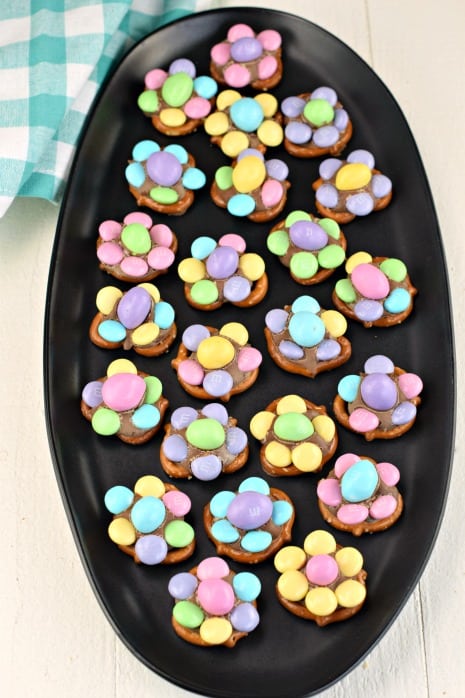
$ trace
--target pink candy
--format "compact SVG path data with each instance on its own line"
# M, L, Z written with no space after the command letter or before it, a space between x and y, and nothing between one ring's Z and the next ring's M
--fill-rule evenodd
M381 462L376 465L376 468L381 479L387 486L395 486L398 482L400 478L400 472L396 466L388 462Z
M211 50L211 58L213 62L221 66L225 65L228 61L230 57L230 47L228 43L222 42L224 43L216 44Z
M243 237L236 234L231 233L223 235L219 240L218 244L222 246L227 246L231 247L236 250L239 254L245 252L246 247L246 243Z
M275 57L269 55L266 56L259 62L257 70L258 72L258 76L260 80L266 80L274 75L278 67L277 61Z
M372 518L377 520L387 518L393 514L397 506L397 502L395 498L391 495L384 495L377 498L373 503L370 508L369 513Z
M366 506L358 504L348 504L341 506L337 513L337 518L343 523L350 525L361 523L367 519L369 514L369 510Z
M142 377L135 374L125 373L119 373L108 377L102 386L102 398L108 407L118 412L134 409L140 404L145 394L146 388L146 384Z
M191 510L191 500L185 493L175 490L170 490L163 495L162 500L169 511L176 517L181 517L186 515Z
M126 226L132 223L139 223L148 229L152 226L152 220L149 215L139 211L135 211L128 214L124 217L123 221Z
M122 260L120 265L123 272L129 276L136 278L143 276L148 272L149 268L147 263L144 259L137 257L130 256Z
M270 179L265 181L261 190L261 198L263 203L265 207L270 208L274 207L280 202L283 195L283 186L278 180Z
M325 554L320 554L314 556L308 560L306 567L306 575L309 581L320 586L325 586L331 584L337 578L339 571L337 563L332 556Z
M197 576L200 580L204 580L212 578L217 578L219 579L225 577L229 574L229 567L223 559L214 556L212 557L206 558L200 562L197 568Z
M398 384L400 389L404 394L407 399L411 399L418 396L421 392L423 388L423 383L421 379L418 375L411 373L404 373L399 376L398 380Z
M319 482L317 488L317 496L328 506L336 507L340 505L342 500L339 482L334 478L330 478L328 479L324 479Z
M281 46L282 40L280 33L275 30L270 29L268 30L264 30L258 34L256 38L259 40L265 50L270 51L275 51Z
M235 598L234 592L232 587L229 583L222 579L214 578L209 578L200 582L197 591L197 599L204 610L211 615L218 616L224 615L230 612L234 606Z
M148 263L152 269L159 270L164 270L170 267L174 260L174 254L169 247L160 247L153 248L148 255L147 259Z
M365 263L359 265L354 268L351 274L351 281L353 285L360 294L366 298L376 300L384 299L389 293L390 287L388 279L382 271L376 267L369 264Z
M99 234L102 240L106 241L110 241L116 239L114 238L119 238L122 229L122 225L118 222L113 220L106 220L101 223L99 227Z
M228 41L232 43L241 38L248 37L255 38L255 34L252 28L248 25L244 23L239 23L230 27L228 31L227 36Z
M168 75L164 70L156 68L150 71L145 75L145 85L147 89L155 90L160 88L164 83Z
M246 67L239 64L232 64L225 69L224 74L224 79L226 83L232 87L239 88L244 87L249 84L250 80L250 75L249 71Z
M157 224L150 228L150 236L154 243L163 246L170 247L173 241L173 234L171 230L167 225L163 224Z
M246 347L241 349L238 355L237 363L239 370L246 372L252 371L259 367L262 361L262 355L260 351L252 347Z
M186 115L190 118L195 119L200 119L206 117L210 112L211 108L211 104L207 99L200 97L192 97L184 106L184 111Z
M191 359L186 359L179 364L178 369L178 374L179 378L185 382L190 385L201 385L203 381L204 377L204 372L201 366L195 360Z
M356 462L360 460L359 456L352 453L347 453L342 455L336 460L334 469L336 476L340 479L347 470Z
M112 242L105 242L99 246L97 250L97 256L99 260L103 263L111 266L119 264L123 258L123 252L119 244Z
M349 424L352 429L357 432L364 433L371 431L377 428L379 424L378 417L373 413L363 408L356 408L349 418Z

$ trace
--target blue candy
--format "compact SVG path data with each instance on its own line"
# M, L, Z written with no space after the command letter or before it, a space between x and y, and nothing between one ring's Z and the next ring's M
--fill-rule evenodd
M210 99L216 95L218 88L216 81L212 78L208 76L198 76L194 81L194 89L197 94L201 97L205 99Z
M324 324L320 317L312 312L301 311L294 313L290 319L288 328L291 338L298 344L303 347L311 347L315 346L321 342L325 335L326 329Z
M240 217L244 217L250 215L255 209L255 201L253 197L247 194L234 194L229 200L227 204L227 209L232 215Z
M241 541L241 547L248 552L255 553L264 551L268 548L272 541L272 535L268 531L260 530L252 530L245 534Z
M150 533L157 529L164 521L166 512L162 500L152 496L146 496L137 501L132 508L131 513L131 519L136 529L142 533Z
M168 152L175 156L179 162L183 165L187 164L189 155L186 149L182 146L178 144L170 144L164 148L164 151Z
M253 491L258 492L262 494L269 495L270 489L268 484L263 478L252 476L242 481L238 488L238 492Z
M254 601L259 595L261 591L261 583L258 577L254 574L250 572L238 572L233 579L233 587L236 595L241 601L248 602Z
M409 306L411 301L409 292L403 288L395 288L384 301L384 306L387 311L394 314L404 312Z
M206 181L206 177L204 172L197 168L194 167L187 169L182 178L182 182L185 187L190 190L196 190L201 188L205 185Z
M344 377L339 381L337 390L339 395L344 401L349 403L354 401L357 395L359 387L361 381L361 377L355 374L351 374Z
M191 246L191 256L197 259L202 260L209 256L214 249L215 249L217 245L216 241L212 238L208 236L200 236L194 240Z
M127 181L131 186L138 187L142 186L145 180L146 176L144 168L140 162L133 162L128 165L125 170L125 176Z
M341 492L344 499L348 502L355 503L360 502L371 497L374 493L378 485L379 477L376 468L371 461L365 460L359 460L347 470L346 470L341 479Z
M228 508L230 504L235 497L234 492L226 490L218 492L214 495L210 502L210 511L212 515L216 518L223 518L226 516Z
M154 428L160 422L160 413L158 409L155 405L148 404L144 404L135 410L132 416L132 423L139 429L145 430Z
M211 528L211 532L215 539L222 543L231 544L239 539L239 532L230 522L225 519L221 519L214 522Z
M134 498L133 492L128 487L118 485L109 489L106 493L104 499L105 506L112 514L116 515L120 514L131 506Z
M162 329L167 329L171 326L174 321L175 316L175 312L173 306L169 303L164 301L160 301L155 305L154 312L154 322Z
M291 517L293 513L293 509L292 505L288 502L284 500L278 500L273 503L272 521L276 526L281 526L287 522Z
M126 337L126 328L119 321L115 320L105 320L101 322L98 328L98 334L106 341L114 343L115 342L122 342Z
M137 143L134 147L132 153L133 159L137 161L142 162L148 159L150 155L156 152L160 151L160 147L155 141L151 140L144 140Z
M264 118L264 113L262 108L258 101L249 97L244 97L233 103L230 108L230 116L232 121L237 128L246 132L251 132L256 130L260 125Z
M301 311L305 311L316 314L321 310L320 305L317 300L313 297L308 295L301 295L294 300L291 307L291 311L294 313Z

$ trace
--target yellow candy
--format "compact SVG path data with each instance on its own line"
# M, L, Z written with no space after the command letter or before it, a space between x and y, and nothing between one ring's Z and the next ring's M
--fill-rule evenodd
M206 277L206 270L204 262L195 258L187 258L182 260L178 266L178 274L184 282L192 284Z
M366 587L358 581L351 579L344 581L336 587L335 592L339 605L340 605L346 608L352 608L363 602L366 596Z
M307 554L312 556L320 554L330 554L335 552L336 548L336 541L333 535L323 530L316 530L307 535L304 541L304 549Z
M160 499L165 493L165 486L161 479L152 475L145 475L138 479L134 487L135 493L142 497L147 496L152 496Z
M329 417L325 415L319 415L312 420L312 423L315 430L322 439L326 442L330 442L334 438L336 430L335 424L333 420Z
M219 645L228 640L233 631L232 624L226 618L218 617L209 617L201 625L199 629L199 633L202 639L205 642L212 645Z
M204 123L204 127L207 134L211 136L218 136L222 135L227 132L229 126L229 122L226 114L217 112L208 116Z
M250 422L249 428L253 436L260 441L264 440L275 418L274 414L268 411L261 411L253 416Z
M360 163L349 163L344 165L336 172L335 185L338 190L343 191L359 189L364 187L371 181L372 175L370 168L366 164Z
M302 397L294 394L289 394L280 399L277 405L276 411L278 415L280 415L291 412L304 414L307 408L305 401Z
M347 322L344 316L339 312L335 310L326 310L321 313L320 317L324 324L326 329L333 338L337 338L341 336L346 332L347 328Z
M349 546L339 549L335 556L336 561L342 574L347 577L353 577L359 573L363 566L363 555L355 548Z
M284 135L281 125L274 121L270 120L265 120L259 127L257 130L257 135L261 142L265 144L266 146L275 147L282 143Z
M120 517L113 520L108 527L108 535L113 542L118 545L132 545L136 540L136 534L134 526L127 518Z
M160 332L159 326L153 322L148 322L141 325L133 331L132 336L132 340L134 345L141 346L146 346L150 344L155 341L158 336Z
M239 263L239 269L241 270L245 277L252 281L256 281L263 276L265 269L265 263L261 256L255 253L246 253L241 256Z
M137 374L137 368L133 362L127 359L122 358L114 360L110 363L107 369L107 376L109 377L116 374L122 373L126 373Z
M216 102L217 107L221 112L230 106L235 102L240 99L241 99L241 95L238 91L229 89L219 92Z
M150 295L155 303L159 302L161 298L160 293L158 289L155 285L148 282L145 282L137 285L145 289Z
M372 260L372 256L366 252L361 251L356 253L355 253L348 258L345 265L345 269L349 275L357 265L364 263L370 263Z
M116 287L112 286L106 286L99 291L96 297L96 305L98 310L105 315L110 314L118 300L123 296L122 291Z
M302 548L290 545L282 548L276 555L274 559L274 566L278 572L282 573L288 570L298 570L306 563L306 555Z
M275 441L268 443L265 449L265 456L271 465L278 467L285 467L291 464L292 460L292 455L290 449L285 445Z
M286 599L290 601L301 601L306 595L309 588L307 579L302 572L295 570L287 570L278 578L277 586L279 593Z
M234 359L235 353L234 347L229 340L220 336L211 336L201 341L197 349L197 358L200 364L206 369L217 369L222 368L228 364Z
M222 326L220 330L220 335L227 337L233 340L241 346L245 346L248 340L249 336L247 329L242 323L234 322L229 322Z
M336 610L338 603L337 597L333 591L326 587L317 587L309 590L305 598L305 606L310 612L317 616L324 616L329 615Z
M309 442L298 445L292 452L292 462L299 471L306 472L312 472L320 467L322 460L322 453L320 448L316 444Z
M268 93L260 93L253 98L259 103L263 110L265 118L269 118L273 116L276 112L278 108L278 102L275 96Z
M221 149L227 157L235 158L243 150L247 148L249 144L249 140L247 135L240 131L231 131L225 134L221 142Z
M233 185L239 193L248 193L260 187L266 178L266 168L264 163L258 156L250 155L242 158L237 164L233 171L232 176Z
M173 127L177 127L181 126L186 122L187 118L185 113L181 109L175 108L166 108L160 111L159 115L161 122L167 126Z

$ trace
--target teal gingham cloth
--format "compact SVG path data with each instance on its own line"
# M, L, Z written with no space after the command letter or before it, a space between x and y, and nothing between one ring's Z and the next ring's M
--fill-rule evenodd
M40 197L56 203L60 201L81 128L98 89L109 70L135 42L166 23L195 11L207 9L218 3L191 0L2 0L0 10L0 218L4 214L15 197Z

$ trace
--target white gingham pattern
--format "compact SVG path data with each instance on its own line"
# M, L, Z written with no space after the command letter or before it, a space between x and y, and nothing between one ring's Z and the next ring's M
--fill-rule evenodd
M5 0L0 6L0 218L16 196L37 197L59 202L82 125L97 91L109 69L133 43L169 21L215 4L189 0L72 0Z

